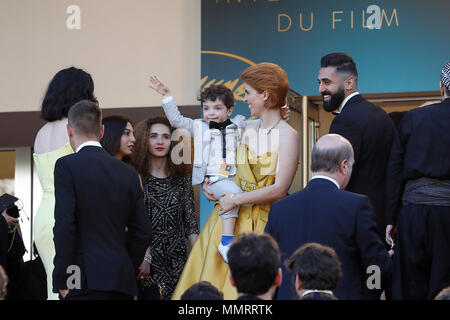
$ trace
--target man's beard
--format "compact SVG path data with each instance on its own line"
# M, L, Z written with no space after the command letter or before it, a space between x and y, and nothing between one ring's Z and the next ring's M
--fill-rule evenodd
M326 95L330 95L330 100L328 101L323 100L323 107L325 111L330 112L331 112L337 109L345 98L345 91L343 87L344 86L340 86L337 92L333 94L330 93L332 92L327 91L323 93L322 92L322 97Z

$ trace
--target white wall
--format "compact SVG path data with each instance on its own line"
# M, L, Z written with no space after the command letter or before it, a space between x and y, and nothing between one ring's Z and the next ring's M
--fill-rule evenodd
M84 69L92 75L95 85L95 92L102 108L153 106L160 105L160 97L148 88L147 83L149 74L157 74L170 86L179 104L184 105L198 104L196 97L200 86L201 0L0 0L0 112L23 111L37 111L49 82L55 73L63 68L74 66ZM65 12L70 5L78 5L81 10L81 30L69 30L66 25L66 21L71 15Z

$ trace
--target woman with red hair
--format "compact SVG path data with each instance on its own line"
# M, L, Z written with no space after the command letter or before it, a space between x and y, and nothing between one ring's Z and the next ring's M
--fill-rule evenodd
M212 194L205 184L203 188L205 195L211 200L219 200L201 232L197 241L191 252L172 299L178 299L192 285L200 281L208 281L224 293L224 299L233 300L237 298L237 294L228 277L228 266L217 252L217 248L221 238L221 222L220 215L227 212L236 206L240 206L239 215L235 227L235 235L250 232L263 233L266 224L271 203L285 197L292 182L298 165L299 157L299 140L297 132L282 119L280 111L282 107L286 105L286 98L289 88L289 84L286 72L276 64L268 63L261 63L250 67L242 73L241 78L245 86L245 95L244 100L249 106L251 115L260 118L260 122L256 122L246 127L237 151L237 172L235 180L244 192L239 194L225 193L221 199L214 199Z

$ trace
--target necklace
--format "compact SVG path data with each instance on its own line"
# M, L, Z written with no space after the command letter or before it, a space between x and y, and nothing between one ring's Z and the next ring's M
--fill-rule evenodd
M268 135L270 134L272 129L280 122L282 118L280 117L274 124L267 129L265 130L268 130L266 134ZM261 123L260 121L259 128L261 128Z

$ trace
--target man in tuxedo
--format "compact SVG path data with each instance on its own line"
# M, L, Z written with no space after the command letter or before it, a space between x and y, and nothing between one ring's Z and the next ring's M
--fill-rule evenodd
M330 53L322 58L318 79L319 83L319 91L323 98L323 107L325 111L332 112L338 109L337 114L331 124L329 133L339 134L349 140L353 147L355 163L351 178L346 189L352 192L363 194L368 196L373 206L377 225L377 231L381 239L384 239L385 229L387 224L384 220L386 201L386 169L395 132L395 127L388 114L379 107L365 100L358 92L358 74L355 63L351 57L344 53Z
M101 112L97 104L89 101L80 101L69 110L67 129L71 146L76 152L56 160L54 173L55 195L55 214L54 239L56 254L54 259L53 284L53 292L59 292L64 299L83 300L109 300L130 299L138 295L136 275L152 236L151 223L144 206L143 197L138 175L135 170L105 152L98 141L103 136L103 126L101 126Z
M390 185L389 200L387 208L387 218L386 241L392 243L397 226L396 252L394 258L393 289L392 298L397 299L432 299L444 288L450 285L450 95L450 62L442 68L440 89L443 102L408 111L401 120L398 129L398 136L394 142L388 169L390 180L395 182Z
M285 263L286 267L293 274L293 288L297 293L300 300L337 300L333 293L337 286L339 278L342 276L341 268L341 264L334 249L315 243L307 243L298 248L293 254Z
M278 245L270 235L264 234L260 235L253 233L248 233L240 236L232 243L227 255L230 272L230 280L232 285L236 287L238 294L237 300L272 300L277 287L281 285L282 275L280 265L280 253Z
M280 247L283 262L300 246L307 243L314 242L333 248L336 252L342 264L342 276L334 293L338 299L373 299L375 290L379 299L382 289L389 280L392 270L392 263L388 253L376 232L376 228L371 204L367 196L357 194L343 190L347 185L351 177L354 160L352 147L348 140L338 135L332 134L321 137L313 148L311 166L314 176L304 189L272 204L265 231L274 237ZM278 292L277 299L295 299L295 292L291 291L291 275L283 268L283 280ZM370 275L367 283L364 279Z

